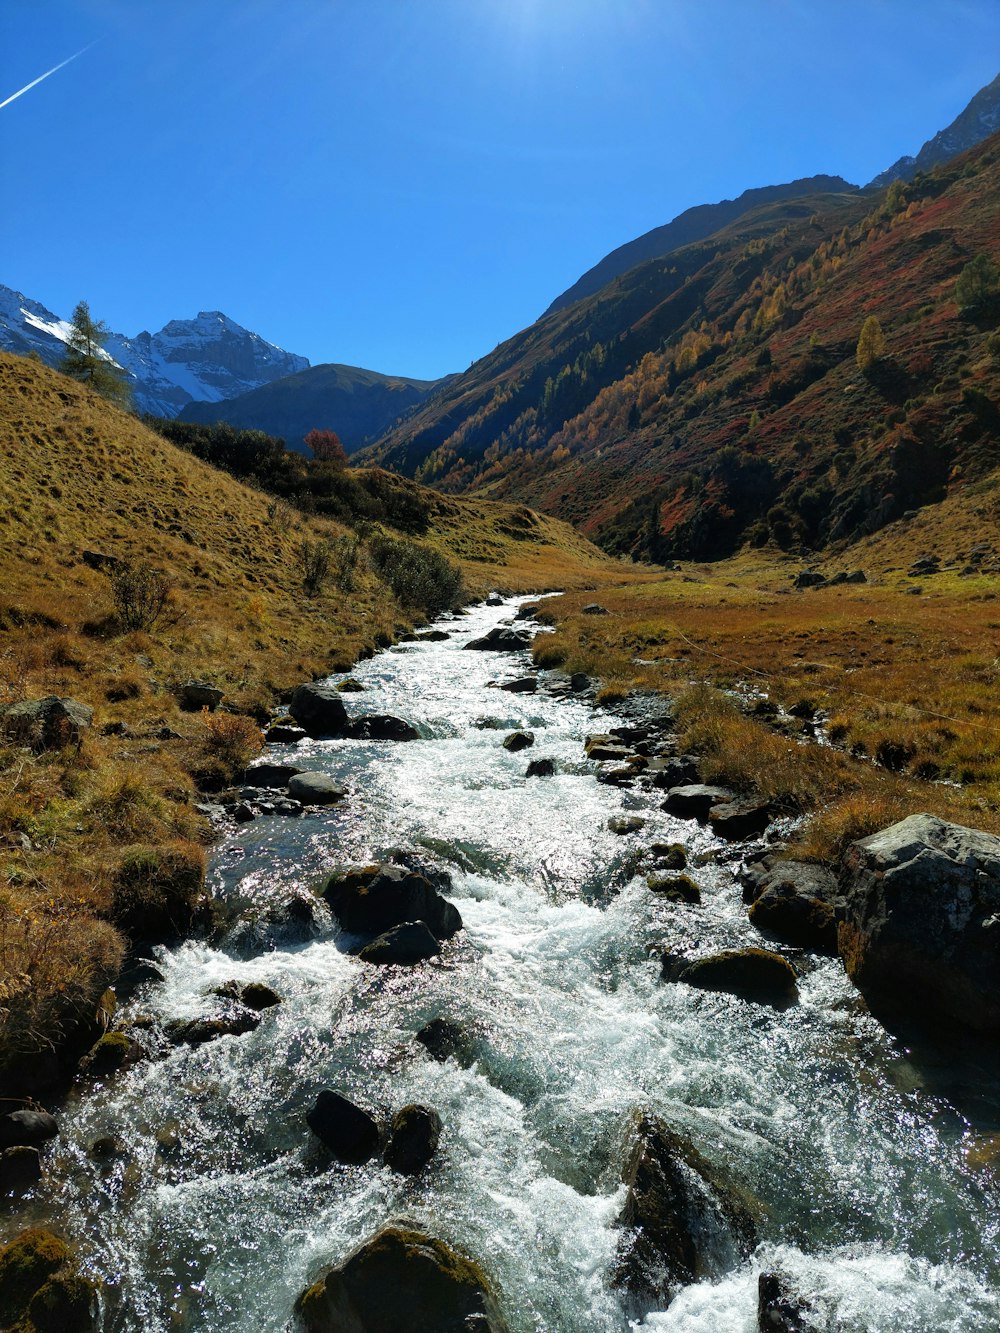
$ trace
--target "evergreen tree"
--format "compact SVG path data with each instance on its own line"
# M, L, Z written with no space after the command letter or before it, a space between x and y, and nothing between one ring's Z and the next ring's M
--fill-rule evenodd
M988 255L981 253L975 256L964 268L955 285L955 296L962 314L973 315L986 311L995 304L1000 293L1000 269Z
M123 407L130 406L131 392L126 373L102 349L110 332L104 322L92 319L87 301L80 301L73 312L71 330L66 343L66 353L60 368L64 373L88 385L103 396Z

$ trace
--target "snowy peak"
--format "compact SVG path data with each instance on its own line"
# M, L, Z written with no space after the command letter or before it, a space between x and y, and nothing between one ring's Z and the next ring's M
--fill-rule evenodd
M137 411L174 418L191 400L221 402L310 367L308 360L277 347L218 311L206 311L191 320L171 320L155 335L145 331L131 338L121 334L110 334L105 350L128 374ZM0 349L24 355L34 352L48 364L58 366L63 358L71 324L22 294L0 285Z
M897 179L910 180L919 172L928 171L937 164L947 161L981 142L1000 129L1000 74L991 83L979 91L955 120L925 143L916 156L904 156L870 182L870 187L884 188Z

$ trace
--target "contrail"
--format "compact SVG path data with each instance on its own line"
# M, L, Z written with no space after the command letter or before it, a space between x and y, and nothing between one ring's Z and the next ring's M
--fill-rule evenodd
M97 43L93 42L46 72L0 103L0 109L2 109L77 58Z

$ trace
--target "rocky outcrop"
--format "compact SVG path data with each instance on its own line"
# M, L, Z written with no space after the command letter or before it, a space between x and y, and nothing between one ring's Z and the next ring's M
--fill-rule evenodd
M779 1007L792 1003L797 999L796 971L786 958L771 951L753 948L725 951L679 965L673 958L664 959L665 974L668 978L705 990L729 992L747 1000Z
M329 1089L322 1089L305 1117L309 1128L337 1160L350 1164L359 1164L367 1161L378 1152L380 1141L379 1126L372 1116L336 1091Z
M444 1242L421 1232L391 1225L372 1236L302 1294L295 1309L306 1333L417 1333L507 1333L507 1327L499 1314L493 1289L482 1268Z
M851 845L845 854L839 882L846 902L837 940L848 974L872 1005L935 1023L987 1033L1000 1032L1000 838L920 813Z
M439 894L424 876L397 865L383 864L334 872L325 882L320 893L346 932L358 935L377 936L406 922L423 922L438 940L450 939L463 925L458 909Z
M682 1286L718 1275L750 1252L756 1240L756 1224L752 1201L723 1177L722 1173L686 1140L655 1117L642 1114L635 1124L623 1177L628 1192L619 1223L627 1231L619 1250L614 1273L615 1284L626 1290L640 1311L665 1306Z
M37 752L79 743L85 733L90 729L93 719L93 708L74 699L49 696L43 699L27 700L0 708L0 731L12 742L29 747Z
M348 721L347 712L340 692L336 687L315 683L299 685L293 692L289 704L290 714L310 736L315 738L339 735Z

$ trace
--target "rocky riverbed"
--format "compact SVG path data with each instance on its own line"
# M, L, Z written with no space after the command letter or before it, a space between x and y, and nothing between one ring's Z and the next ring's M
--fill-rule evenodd
M449 1328L557 1333L748 1333L756 1328L986 1333L1000 1325L997 1194L988 1143L869 1013L837 958L834 936L847 911L838 884L757 865L771 817L696 787L697 769L673 752L668 711L626 715L596 708L586 682L532 671L525 647L534 626L505 604L479 607L359 666L334 739L292 706L303 731L269 746L268 762L319 772L326 782L251 787L233 807L209 875L222 923L216 938L159 950L117 1017L130 1053L115 1073L98 1063L41 1145L42 1177L4 1217L5 1235L34 1222L67 1235L99 1292L102 1330L262 1330L402 1327L400 1308L378 1306L379 1283L455 1279L439 1292L439 1333ZM419 913L425 935L398 934Z

